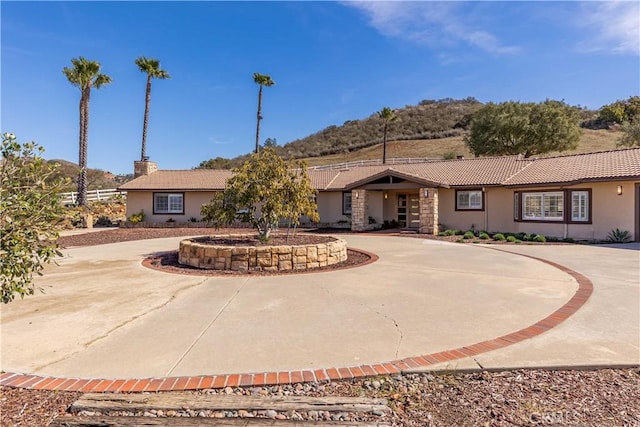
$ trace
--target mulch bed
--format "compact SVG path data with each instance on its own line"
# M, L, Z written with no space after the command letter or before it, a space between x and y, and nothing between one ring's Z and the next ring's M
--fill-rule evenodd
M255 232L247 235L232 237L234 236L224 236L217 233L212 236L206 236L193 239L196 242L211 245L236 246L251 246L256 247L265 245L265 243L261 242ZM266 244L270 246L291 245L308 245L325 243L337 240L329 236L317 235L305 233L297 233L294 235L288 236L281 234L275 234L270 236L269 240Z
M392 412L382 420L396 426L533 426L556 425L583 426L640 426L640 386L640 370L636 368L622 369L576 370L520 370L500 372L481 372L461 374L449 373L427 373L369 378L320 384L243 388L215 391L180 392L186 396L198 393L227 393L251 395L361 396L388 399ZM46 426L55 416L63 416L69 406L81 393L26 390L0 387L0 426Z

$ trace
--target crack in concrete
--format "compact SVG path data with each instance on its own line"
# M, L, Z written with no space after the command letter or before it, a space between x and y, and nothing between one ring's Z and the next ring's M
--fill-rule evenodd
M144 312L125 320L103 334L90 340L87 342L82 344L83 348L75 351L60 358L41 365L34 368L34 372L36 372L47 367L63 361L67 360L85 350L89 347L97 342L106 338L119 329L153 312L163 308L176 299L179 294L190 289L201 285L210 279L206 278L192 285L179 289L166 301Z
M395 319L391 317L374 310L375 313L380 316L386 319L391 321L394 325L399 335L399 338L398 343L395 350L395 355L394 359L398 359L398 356L399 352L403 339L403 333L399 326L399 325Z
M228 300L221 308L211 321L208 324L198 335L190 345L167 372L165 376L170 376L177 366L183 361L186 356L193 348L202 337L211 327L218 319L226 309L237 296L249 281L251 277L247 277L244 282Z
M480 368L484 370L485 369L476 358L473 358L473 360Z
M395 355L394 359L398 358L399 351L402 344L403 338L403 333L399 326L399 325L395 319L387 315L383 314L379 311L372 307L370 307L364 303L358 303L358 305L372 311L377 315L387 320L389 320L393 323L395 328L399 335L399 339L395 351ZM325 286L320 286L320 289L324 291L329 295L332 295L330 290L324 287Z

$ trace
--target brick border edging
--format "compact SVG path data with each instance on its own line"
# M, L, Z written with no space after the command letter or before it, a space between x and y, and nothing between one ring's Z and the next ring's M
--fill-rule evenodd
M339 368L335 367L322 369L236 374L136 379L90 379L45 377L36 375L7 372L0 374L0 386L28 389L89 392L140 392L177 391L244 386L260 386L361 378L369 376L395 374L415 369L474 356L509 346L537 336L557 326L574 314L587 302L593 292L593 283L585 276L560 264L533 256L505 251L495 248L490 249L526 257L548 264L572 276L578 282L578 288L572 298L561 307L543 319L528 327L499 337L450 350L369 365L363 365Z

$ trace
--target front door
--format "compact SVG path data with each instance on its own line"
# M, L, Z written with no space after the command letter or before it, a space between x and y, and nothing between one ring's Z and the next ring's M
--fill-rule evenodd
M420 225L420 211L419 196L420 195L416 194L409 195L408 218L408 223L407 227L414 229L419 229Z
M419 204L419 194L399 194L397 207L398 211L398 222L401 227L418 229L420 224L419 211L420 213Z

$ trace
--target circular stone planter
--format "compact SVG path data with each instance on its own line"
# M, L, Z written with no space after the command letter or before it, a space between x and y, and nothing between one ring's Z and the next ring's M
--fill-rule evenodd
M236 238L240 240L249 236L243 235L210 236L182 240L179 245L178 262L181 264L203 269L237 271L269 271L306 270L333 265L347 260L347 246L345 240L327 236L328 242L313 244L291 245L264 245L256 246L206 243L213 239L231 239Z

